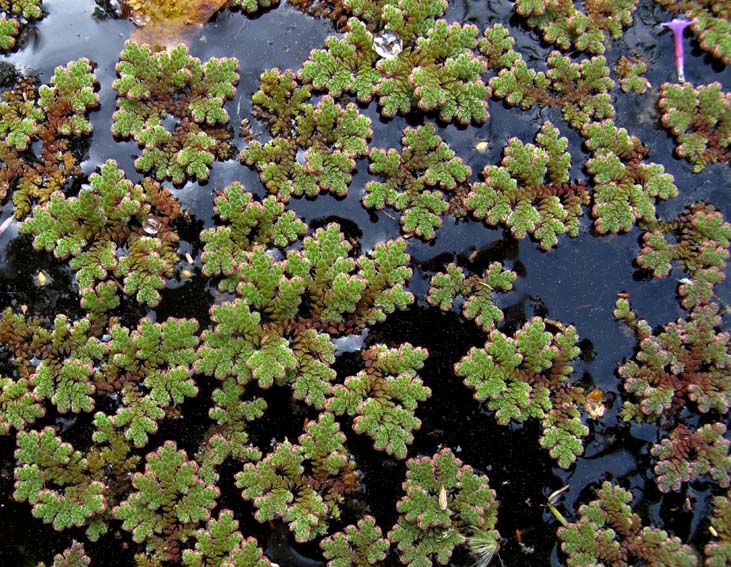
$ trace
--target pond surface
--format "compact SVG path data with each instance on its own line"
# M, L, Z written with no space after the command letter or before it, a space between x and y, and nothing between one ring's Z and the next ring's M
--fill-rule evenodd
M649 446L661 437L656 426L623 423L619 415L624 393L616 367L635 352L636 340L612 314L618 291L629 293L635 310L654 327L685 315L676 297L679 269L666 279L652 279L633 263L640 250L638 227L625 234L600 236L591 229L591 218L584 213L578 237L560 236L558 247L543 253L532 239L516 240L506 230L489 228L477 220L446 217L434 241L407 240L413 274L408 288L417 298L411 307L368 329L364 344L385 343L394 347L406 342L429 349L429 359L419 374L433 394L416 412L423 423L407 456L431 455L441 447L450 447L461 460L487 475L500 503L498 526L503 540L495 566L565 565L555 532L560 523L545 506L547 495L567 484L558 507L570 522L604 479L632 489L635 509L646 521L701 549L709 538L707 531L712 483L695 482L682 493L661 494L654 484ZM507 427L498 425L454 374L453 366L473 346L483 346L486 334L454 312L444 313L425 302L431 276L452 261L479 274L494 260L519 274L512 291L496 298L507 317L500 329L515 330L534 314L577 327L581 351L572 379L588 389L598 388L606 395L607 413L599 420L582 419L590 428L582 457L564 471L538 446L539 426L533 421ZM42 83L49 82L55 68L81 56L91 59L98 82L99 108L89 115L94 130L81 169L88 176L108 159L114 159L133 182L141 178L133 163L141 151L133 141L117 142L110 131L116 98L112 85L120 52L135 28L131 22L105 14L94 2L82 0L44 0L45 17L22 36L19 48L1 59ZM674 158L674 139L660 127L656 103L660 84L676 79L671 35L658 25L670 17L650 0L642 0L622 40L608 43L605 55L611 68L621 54L637 54L648 63L651 90L641 97L613 90L617 126L626 128L650 147L650 160L661 164L674 176L680 196L656 205L659 218L672 218L688 204L706 200L731 219L731 169L714 164L695 175L687 162ZM190 54L205 61L212 57L237 57L240 77L236 96L226 104L238 149L245 147L238 135L240 120L249 119L264 141L266 128L252 116L252 94L259 89L259 75L267 69L298 69L335 32L330 20L314 18L284 3L251 17L232 10L223 10L188 39ZM573 179L585 180L583 139L562 120L559 108L521 110L490 99L490 119L482 126L445 125L419 113L384 121L375 103L359 108L373 123L372 147L399 148L403 127L434 122L439 134L472 170L472 182L485 165L498 163L509 138L532 142L539 123L550 119L569 140ZM122 323L133 326L141 316L198 318L202 330L210 324L209 306L222 300L214 285L200 274L200 231L214 226L213 194L237 180L260 198L267 196L258 174L235 159L214 162L209 180L171 189L189 217L180 222L180 253L195 257L195 275L170 279L160 304L152 311L125 299ZM56 313L83 318L74 275L66 263L33 250L30 237L21 235L15 222L0 237L0 308L27 306L28 313L52 320ZM14 436L0 437L0 565L34 567L84 537L82 528L57 532L31 515L30 505L13 500ZM371 178L367 159L360 159L346 198L322 194L316 199L293 199L288 205L312 228L338 221L364 254L378 243L401 236L398 219L386 212L373 213L361 205L365 185ZM325 565L317 543L297 544L282 523L257 523L252 504L242 500L232 478L239 466L229 461L221 467L219 508L234 509L243 534L255 536L269 557L283 567ZM386 530L395 523L406 463L373 450L369 439L345 428L348 450L356 457L365 489L357 504L374 516ZM498 22L508 26L528 64L543 69L550 48L514 14L511 1L450 1L446 19L485 28ZM298 438L303 420L316 418L317 412L293 401L283 388L266 391L267 413L250 428L253 443L264 448L271 439ZM182 406L182 427L168 419L151 441L151 450L171 438L192 455L203 432L215 380L199 377L199 395ZM94 567L129 567L142 549L117 523L98 543L85 545ZM719 81L725 90L731 89L731 69L712 61L687 34L685 77L694 85ZM58 425L66 441L89 443L92 426L89 414L69 419L50 410L39 425ZM333 366L341 377L360 370L358 353L343 352ZM470 566L474 559L463 548L453 554L450 565ZM720 305L729 305L731 290L728 280L715 289ZM5 200L0 221L12 215L12 202ZM344 515L342 525L357 519L355 506ZM39 271L50 277L46 286L33 282ZM489 142L483 154L474 147L481 139ZM693 503L690 510L682 508L686 495ZM394 552L386 563L399 564Z

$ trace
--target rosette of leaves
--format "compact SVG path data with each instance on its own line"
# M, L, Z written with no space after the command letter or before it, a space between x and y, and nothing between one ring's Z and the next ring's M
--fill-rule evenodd
M693 481L703 475L709 475L721 487L728 488L731 474L731 457L729 453L730 441L724 438L726 427L722 422L705 425L694 431L682 424L678 425L669 436L651 448L651 455L657 460L654 469L656 482L661 492L679 491L683 482Z
M208 179L211 164L217 159L221 160L231 158L230 133L228 126L229 115L223 107L226 100L233 98L238 80L238 62L236 58L211 59L204 64L199 59L189 55L185 45L179 44L170 50L156 53L147 45L127 41L116 68L119 78L112 85L117 94L117 110L113 115L112 134L121 139L132 138L143 151L134 163L140 172L149 173L159 180L170 179L178 185L189 179L201 181Z
M299 219L293 211L285 211L285 207L275 196L269 196L260 202L239 183L235 182L216 196L214 211L226 225L202 231L199 239L205 244L201 260L204 275L208 277L221 276L217 287L222 291L234 293L240 280L238 266L247 261L247 253L257 244L268 249L277 248L282 249L304 235L307 229L306 224Z
M414 414L419 403L431 397L431 391L417 375L428 355L425 349L405 343L395 350L381 344L373 346L363 353L366 368L333 388L331 397L326 403L327 409L338 415L347 414L354 417L353 431L371 436L375 448L401 459L406 458L407 448L413 441L413 431L419 429L421 422Z
M632 24L632 18L638 0L614 0L610 2L597 2L590 0L580 3L583 11L578 9L573 2L565 2L558 0L517 0L515 6L516 13L526 18L527 24L541 31L544 41L556 45L563 50L575 49L594 54L602 54L605 49L604 43L607 34L615 41L622 37L623 28Z
M731 402L731 376L728 371L731 366L731 338L728 332L722 332L719 305L713 302L695 307L686 317L664 325L654 332L647 321L638 319L627 299L619 298L614 313L616 318L624 320L634 330L639 340L639 349L634 358L623 362L617 370L624 381L624 388L631 399L624 402L622 413L625 420L653 421L693 402L698 411L705 413L713 410L721 414L728 413Z
M17 37L22 27L41 19L43 15L41 7L42 0L0 0L0 51L7 51L13 48Z
M677 142L676 153L679 157L686 159L693 165L693 171L697 173L703 170L708 163L728 164L731 160L731 93L724 92L720 83L716 82L709 85L700 85L694 89L689 83L676 84L666 83L662 85L658 104L661 111L662 125L671 131ZM731 60L731 50L729 54Z
M358 520L357 525L348 525L344 530L324 539L320 543L324 557L328 560L327 567L369 567L385 559L390 543L382 537L382 531L372 516L368 515Z
M245 254L245 260L234 269L238 279L236 290L241 299L214 306L211 311L215 329L204 331L196 365L197 371L222 379L233 377L243 386L255 380L262 389L277 385L291 384L295 397L318 408L322 407L336 373L330 368L335 359L335 348L329 336L360 330L366 325L384 320L387 314L405 307L413 301L413 296L403 288L411 273L403 239L378 244L370 255L353 258L349 254L352 248L336 224L330 224L304 239L301 249L289 251L285 260L277 260L258 244Z
M516 138L511 138L504 150L504 156L500 166L486 166L483 171L484 183L475 183L464 199L465 208L477 218L492 226L503 224L509 228L514 237L521 239L530 234L539 242L542 249L547 250L557 245L559 235L567 233L572 237L578 236L582 206L589 203L589 193L584 183L569 182L570 155L567 151L568 139L559 137L559 131L549 122L545 122L536 136L537 146L525 144Z
M503 320L503 311L493 302L493 293L510 291L517 276L515 272L506 269L498 262L493 262L488 266L483 276L473 275L466 277L463 270L454 264L450 264L446 267L446 271L435 274L431 279L427 299L430 304L437 306L443 311L448 311L452 308L460 296L463 298L462 313L468 320L473 320L485 331L489 331L498 323Z
M196 334L198 326L196 320L170 318L161 323L154 323L148 319L142 319L134 331L120 325L113 325L109 332L111 339L107 344L108 355L97 376L97 385L100 390L120 395L121 404L113 418L115 428L124 429L126 438L137 447L146 446L149 434L157 432L158 423L179 404L197 395L198 389L192 377L192 367L195 360L198 341Z
M637 259L639 266L652 272L653 276L660 278L666 277L671 273L673 262L677 262L689 276L680 280L681 284L678 291L684 307L688 309L707 303L712 300L715 286L725 280L725 269L731 243L731 225L724 222L721 213L706 203L697 203L687 207L677 218L669 221L650 223L642 237L643 247Z
M444 0L417 2L406 0L388 0L380 5L373 3L357 3L356 14L369 14L373 18L380 7L379 25L383 35L373 35L362 21L352 17L347 24L348 33L341 39L331 37L326 39L326 50L313 50L299 74L302 80L337 97L344 93L354 94L360 102L369 102L377 94L383 117L392 117L399 113L406 114L417 108L426 112L435 111L444 122L456 121L463 124L484 122L488 117L486 101L492 93L480 76L487 69L484 62L472 52L477 44L478 29L471 25L450 24L437 18L444 14L447 4ZM381 48L385 42L392 45Z
M526 322L511 338L495 328L491 331L484 348L473 347L455 366L455 373L464 379L464 383L475 390L474 397L494 413L499 424L506 425L511 421L521 423L532 417L541 420L542 430L540 445L548 450L561 468L568 468L583 451L582 438L589 434L589 429L581 422L579 408L584 399L583 390L568 383L568 379L573 370L570 362L579 355L578 338L574 326L561 327L555 332L547 331L545 320L535 317Z
M585 125L582 132L585 139L585 144L592 156L585 164L594 184L592 216L595 220L594 227L600 234L630 231L636 221L651 222L655 220L655 199L667 199L676 197L678 192L673 176L665 172L664 167L660 164L644 162L649 150L637 137L629 135L626 129L616 127L612 120L606 120L600 123L593 122Z
M22 78L15 87L4 92L0 104L0 161L4 165L0 169L0 199L4 199L8 191L12 191L15 217L19 219L27 215L34 202L46 203L54 192L63 190L70 178L80 176L82 171L79 166L80 154L73 148L91 134L92 127L87 118L88 113L98 105L98 95L94 92L97 82L88 59L82 58L56 68L49 84L42 85L36 90L31 79Z
M665 531L651 527L643 527L641 519L629 506L633 496L629 491L605 481L597 492L597 499L579 508L579 520L558 529L558 536L561 541L561 549L566 554L568 567L610 564L634 565L639 564L672 567L696 567L698 563L695 553L689 546L682 544L679 538L669 536Z
M403 131L401 155L394 149L384 150L374 147L369 154L369 171L384 178L384 182L368 181L362 202L366 208L380 210L387 206L403 213L401 217L401 231L407 236L415 235L426 240L433 239L442 222L441 215L450 208L444 197L447 191L454 191L470 177L471 170L437 134L432 123L416 128L407 128Z
M635 57L629 58L625 56L621 56L618 61L615 71L617 78L621 79L621 90L625 93L645 94L651 85L648 79L643 76L647 71L647 62Z
M497 503L495 492L490 489L487 477L475 473L470 466L464 464L447 447L430 457L407 460L406 480L402 486L404 495L397 504L400 519L388 535L389 540L396 544L400 552L399 558L402 563L411 567L429 567L435 563L447 565L455 547L465 543L471 537L479 535L481 539L490 539L497 545L500 536L495 527L497 520Z
M232 0L229 2L232 7L239 7L248 14L253 14L262 8L268 8L278 4L278 0Z
M691 30L697 35L701 48L726 64L731 64L731 42L728 37L731 32L731 7L722 2L713 2L706 0L655 0L671 13L684 13L687 19L691 21Z
M265 144L252 140L241 153L241 160L258 171L266 188L284 202L295 196L316 197L321 191L344 197L356 166L355 160L366 155L368 142L372 135L371 120L360 114L356 105L351 103L343 107L330 96L324 96L316 106L307 102L311 93L310 86L298 86L294 73L290 70L281 73L277 68L262 73L260 90L253 95L254 115L266 121L274 138Z
M132 480L133 490L127 499L113 509L114 518L123 521L122 528L132 533L133 540L138 543L144 543L148 551L156 555L158 561L177 561L180 555L179 546L195 533L200 524L209 520L211 511L216 505L220 489L200 479L198 463L188 460L185 450L178 450L174 442L166 441L158 450L147 455L144 473L136 472Z
M244 539L239 530L239 524L231 510L222 510L219 514L217 519L210 518L205 529L200 529L194 534L195 544L195 549L185 549L182 554L183 566L188 567L271 567L271 563L258 546L256 540L250 537Z
M355 464L344 445L345 437L331 413L322 413L317 421L308 422L305 433L299 438L299 445L294 445L287 440L280 443L258 463L246 463L242 471L236 474L236 484L241 490L244 499L253 501L256 519L261 522L277 518L288 524L298 543L308 541L326 532L328 519L340 516L340 505L344 494L355 492L358 488Z
M511 50L511 56L502 58L503 64L509 64L490 80L494 96L505 101L509 105L527 109L538 103L542 107L553 106L561 108L563 116L569 125L578 130L589 122L613 117L615 113L609 92L614 86L614 82L609 76L609 69L603 56L598 56L576 62L556 51L550 53L547 60L548 72L538 72L528 67L523 58Z
M105 526L95 521L96 517L104 512L107 505L104 493L106 487L101 482L91 479L88 473L88 462L71 444L63 442L49 426L40 431L22 431L17 434L17 439L14 498L18 501L26 501L33 506L32 512L34 516L50 524L59 531L72 527L88 526L87 534L93 542L106 530Z
M706 565L709 567L723 567L731 562L731 492L727 492L724 496L717 496L713 499L714 509L711 519L711 525L715 531L714 537L715 539L707 544L704 549L704 554L706 558Z
M82 297L82 306L93 312L103 312L115 307L120 303L115 291L118 280L125 295L134 295L137 301L155 307L161 299L159 290L165 287L165 277L170 277L178 260L175 244L179 237L171 226L181 209L168 190L147 179L139 185L127 180L124 173L112 159L103 164L99 172L90 175L89 184L81 189L76 197L68 197L60 192L54 192L47 204L34 208L32 216L21 225L21 232L33 235L33 245L36 250L52 251L57 259L69 259L69 264L75 272Z

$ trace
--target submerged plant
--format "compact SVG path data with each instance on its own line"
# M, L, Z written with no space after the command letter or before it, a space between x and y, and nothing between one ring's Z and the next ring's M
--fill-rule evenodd
M344 108L330 96L324 96L316 106L308 102L312 90L307 86L298 86L295 75L289 69L282 74L278 69L262 72L260 90L253 95L254 115L266 122L274 138L265 144L252 140L241 153L242 161L258 170L262 181L268 190L285 203L293 196L315 197L322 191L328 191L339 197L345 196L355 167L355 159L365 156L372 132L370 119L360 114L356 105L351 103Z
M36 90L31 79L24 78L13 88L4 92L0 104L0 161L4 165L0 169L0 201L11 191L13 196L15 218L20 219L27 215L34 203L46 203L54 192L64 190L70 178L81 176L79 153L71 148L91 134L92 127L86 115L98 105L98 96L95 92L96 82L91 63L87 58L69 62L65 67L57 67L49 84L42 85Z
M76 197L66 197L62 192L53 192L47 204L34 208L32 216L21 225L21 232L33 235L33 245L38 250L52 251L61 260L69 259L69 264L75 272L83 300L91 311L113 309L119 302L115 292L115 281L121 280L121 289L128 295L134 295L139 302L154 306L160 302L159 290L165 287L165 277L171 276L178 259L175 244L179 238L171 225L179 213L179 206L168 190L148 179L143 180L142 185L133 184L118 167L116 162L110 160L103 164L99 172L91 175L87 186L83 187Z
M338 415L347 414L355 417L353 424L354 432L367 434L372 438L375 448L401 459L406 457L407 447L413 440L412 431L420 427L421 421L413 415L419 402L424 401L430 397L431 391L416 374L428 356L427 350L406 343L395 349L390 349L383 345L375 345L363 353L365 369L356 375L346 378L343 384L333 387L331 398L326 403L327 409Z
M211 164L217 159L223 160L231 157L230 132L227 128L229 117L223 106L226 100L233 98L238 80L238 60L234 58L211 59L203 65L200 59L190 56L185 45L178 45L169 51L155 53L149 46L127 41L116 69L119 78L112 85L117 94L117 110L113 115L112 134L121 139L132 138L143 151L134 163L140 172L149 173L159 180L170 179L178 185L189 179L202 181L208 179Z
M509 227L514 237L521 239L531 233L545 251L558 244L557 236L566 232L573 237L578 235L582 206L589 203L589 193L584 183L569 182L570 155L566 150L569 140L559 137L559 131L549 122L545 122L536 136L537 146L525 144L516 138L511 138L505 148L501 166L486 166L483 171L485 183L474 183L464 199L465 208L477 218L492 226L503 224Z
M427 301L445 311L451 310L460 295L463 299L462 312L467 319L473 320L485 331L489 331L498 323L503 320L504 315L501 309L495 305L492 297L495 292L509 292L517 276L513 271L507 270L498 262L493 262L488 267L483 276L474 275L466 277L463 270L454 264L450 264L446 267L446 271L437 273L431 278Z
M558 529L558 536L561 541L561 549L567 556L568 567L576 567L588 565L615 564L629 565L642 564L660 567L696 567L698 563L696 556L690 547L682 544L679 538L669 536L665 531L650 527L643 527L640 517L632 511L629 505L632 499L631 492L605 481L597 492L597 499L579 508L579 520Z
M515 6L516 12L527 19L528 25L539 29L542 33L544 41L556 45L564 51L572 48L594 54L604 53L605 33L615 40L622 38L623 28L632 24L632 18L638 0L616 0L609 2L590 0L580 3L583 11L577 8L573 2L565 2L553 0L517 0Z
M512 338L495 329L491 330L484 348L474 348L454 366L456 375L464 378L464 383L475 390L474 398L486 404L488 409L494 412L498 423L505 425L512 421L521 423L530 418L538 418L542 425L541 446L547 449L561 468L568 468L583 451L582 438L589 434L589 430L581 421L579 408L584 399L583 390L566 382L572 371L571 361L579 355L578 339L574 326L559 328L557 332L547 331L544 320L534 317L523 325Z
M676 153L679 157L687 159L693 166L693 171L697 173L703 170L708 163L728 164L731 160L731 94L721 90L722 86L718 82L693 88L690 84L681 85L666 83L662 85L659 105L662 115L663 126L671 131L677 142Z
M450 449L446 448L430 457L407 460L406 479L402 486L404 495L397 504L400 519L388 535L389 540L396 544L400 552L399 558L402 563L411 567L430 567L434 561L442 565L447 565L455 547L466 544L471 538L488 539L497 544L500 537L495 527L497 520L497 502L494 491L490 489L487 477L476 473L456 457Z
M377 148L372 149L369 154L369 171L385 178L384 182L368 181L363 199L364 207L380 210L387 206L403 212L401 219L402 232L407 236L415 235L423 239L433 239L442 222L441 215L449 209L443 192L453 191L468 179L472 171L437 134L433 125L429 124L415 129L406 128L403 133L402 142L403 150L401 154L392 148L387 151Z
M326 50L313 50L299 74L301 79L319 89L326 89L330 95L337 97L344 93L353 93L360 102L368 102L377 94L382 114L386 117L407 113L416 108L437 112L441 120L448 122L455 120L462 124L483 122L488 118L486 101L491 92L480 76L486 70L485 63L473 54L477 41L477 28L471 25L450 24L437 18L443 15L447 5L446 0L432 0L417 3L406 0L387 0L381 4L353 3L355 13L378 19L384 31L383 35L374 35L362 21L352 17L347 24L348 33L341 39L331 37L326 39Z

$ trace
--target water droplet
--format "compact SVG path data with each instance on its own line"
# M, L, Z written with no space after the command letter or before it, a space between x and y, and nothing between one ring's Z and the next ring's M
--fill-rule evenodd
M154 235L158 233L161 227L161 223L160 220L153 216L148 216L142 223L143 230L150 235Z
M298 164L302 165L306 165L306 151L300 148L299 147L296 153L296 160Z
M395 34L391 32L386 32L382 34L375 36L373 42L375 50L379 56L385 59L390 59L394 58L400 54L402 50L402 44L400 38Z

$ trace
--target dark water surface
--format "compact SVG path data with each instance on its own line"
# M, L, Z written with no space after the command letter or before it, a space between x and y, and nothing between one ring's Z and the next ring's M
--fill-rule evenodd
M623 424L618 418L620 383L615 372L618 363L633 354L636 342L611 315L618 291L630 292L634 309L654 326L683 315L675 296L679 271L666 280L645 279L632 264L639 251L639 229L619 236L596 237L586 214L578 238L559 237L558 248L542 253L532 240L515 241L501 229L490 229L475 221L446 219L434 242L408 241L414 273L410 286L418 303L369 331L367 342L410 343L428 348L430 355L421 375L433 396L416 413L424 423L408 456L430 454L442 446L451 447L462 460L488 475L500 501L498 527L504 539L498 562L508 567L563 565L556 543L557 522L544 506L548 494L567 483L570 487L559 503L569 521L602 479L621 480L633 489L636 510L649 520L700 548L705 543L710 489L697 482L687 492L696 504L692 511L677 511L679 496L660 496L651 477L649 447L659 437L655 427ZM444 314L424 302L430 276L452 261L478 272L497 259L520 274L513 291L497 299L508 316L506 323L512 329L536 313L575 326L582 341L582 355L574 375L585 385L606 391L610 407L605 417L591 424L585 453L569 471L558 469L538 444L538 425L499 427L454 375L451 368L471 347L484 344L484 334L454 313ZM95 130L82 168L87 175L109 158L115 159L133 181L141 178L132 165L139 150L134 142L115 142L110 131L116 96L111 87L120 51L135 27L125 20L95 18L92 0L44 0L45 18L26 34L19 50L2 58L47 83L55 67L82 56L92 60L99 83L100 107L90 115ZM688 202L709 201L731 219L730 168L710 165L699 175L692 174L688 163L673 158L674 142L658 125L656 103L659 84L675 78L672 37L656 24L669 18L649 0L643 0L622 40L609 44L606 55L611 67L621 54L638 53L649 62L652 90L643 96L616 94L617 122L650 146L649 160L662 163L675 177L681 196L657 207L660 217L674 217ZM251 95L258 89L260 72L273 67L297 69L333 30L329 22L312 18L284 4L251 19L238 12L223 11L190 41L190 53L201 58L237 56L241 65L237 96L226 104L235 133L242 118L251 118ZM0 237L0 307L27 305L30 312L52 318L58 312L82 317L72 272L49 254L34 253L28 237L19 237L16 224ZM484 165L497 163L509 137L532 142L540 122L550 119L571 142L574 178L583 179L581 138L563 122L557 109L520 111L491 100L489 121L481 127L439 126L439 134L472 168L475 181ZM82 529L58 533L30 515L30 506L13 502L13 439L0 437L0 566L32 567L64 549L74 538L85 540ZM361 160L347 197L340 200L324 194L315 200L295 199L290 205L309 225L318 226L334 219L356 228L362 252L381 241L399 236L399 223L384 213L372 214L359 204L368 177L366 160ZM189 183L173 192L192 217L181 228L181 253L200 254L199 231L213 225L212 193L237 180L260 196L265 194L257 174L235 160L214 163L208 183ZM386 530L393 524L405 465L372 450L368 440L345 429L349 447L363 471L366 505ZM236 467L223 467L219 507L235 509L244 535L255 535L280 566L324 565L316 545L296 545L286 532L253 521L252 504L242 501L232 479ZM447 18L484 27L500 21L509 26L529 64L541 68L550 49L515 18L509 1L450 2ZM206 326L215 289L201 276L171 283L154 315L196 317ZM311 410L293 407L285 393L274 390L266 394L269 410L251 429L254 441L264 447L272 436L296 438L303 419L314 415ZM171 437L190 453L195 448L205 423L213 381L201 377L199 397L183 406L186 428L164 423L150 445ZM113 533L87 547L94 567L128 567L137 549L127 532ZM686 36L686 78L694 84L720 81L727 90L731 84L731 71L713 62ZM371 147L398 147L406 119L380 120L375 103L362 111L374 120ZM51 411L45 420L62 424L69 436L89 440L91 416L83 415L74 423L59 423ZM344 353L337 363L338 374L346 377L359 360ZM31 282L38 269L52 276L52 284L40 288ZM480 155L472 149L475 139L489 139L489 152ZM451 564L464 567L473 561L466 553L455 553ZM727 282L717 290L722 303L728 303L731 290ZM125 316L131 324L146 312L135 306ZM0 221L11 214L12 203L5 203ZM342 519L347 523L357 517L353 510Z

